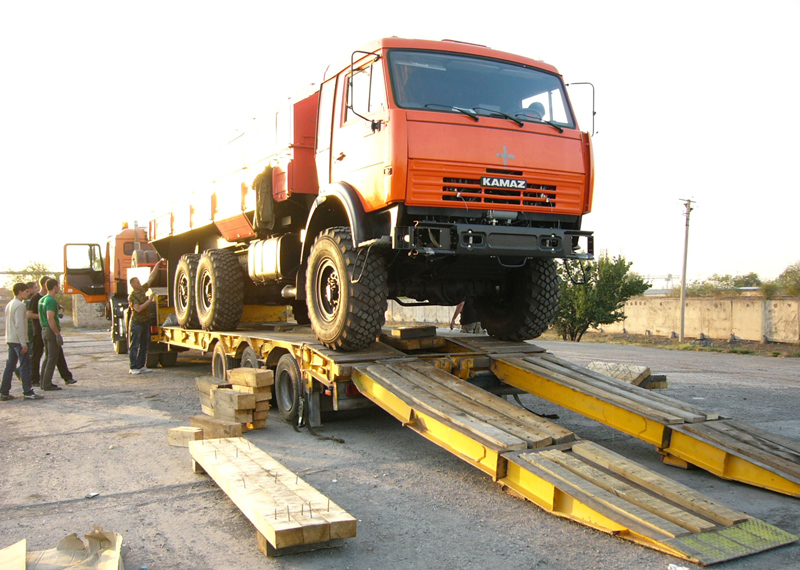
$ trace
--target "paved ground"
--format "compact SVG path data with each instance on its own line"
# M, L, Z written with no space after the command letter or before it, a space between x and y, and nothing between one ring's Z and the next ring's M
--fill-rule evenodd
M0 402L0 547L27 537L31 549L47 549L68 533L89 531L93 523L121 533L130 549L125 568L221 570L258 568L307 569L509 568L567 570L613 569L666 570L669 564L692 565L557 518L501 491L489 478L405 428L378 409L326 425L323 432L345 439L345 444L318 440L304 432L298 434L272 414L267 429L249 433L247 438L294 470L313 470L305 479L359 519L358 536L339 549L267 559L257 551L254 528L208 477L192 474L187 449L166 446L166 428L188 424L188 417L200 411L193 378L209 371L209 359L196 353L180 358L178 367L144 376L128 376L126 358L114 355L106 333L68 333L65 351L79 384L50 394L42 402ZM800 441L800 370L797 359L669 351L632 346L541 342L551 352L580 364L596 359L644 364L669 377L671 396L735 417ZM650 446L529 396L522 401L537 411L562 414L559 424L730 505L795 534L800 534L800 500L721 480L701 471L683 471L663 466ZM717 566L726 570L795 569L800 567L800 545L795 545Z

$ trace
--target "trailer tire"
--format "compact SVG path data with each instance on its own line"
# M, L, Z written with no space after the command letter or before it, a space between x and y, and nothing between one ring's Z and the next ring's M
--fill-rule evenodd
M201 256L198 264L195 285L196 294L195 298L197 313L200 324L204 330L215 331L227 330L232 331L237 328L241 319L244 301L244 275L236 255L229 250L206 250Z
M153 353L147 352L145 367L149 369L153 369L157 367L160 361L160 353Z
M335 350L352 351L368 347L375 341L385 320L388 293L387 272L384 259L380 253L365 251L363 257L353 246L350 227L334 227L325 230L318 235L312 246L307 263L306 295L309 316L315 335L322 344Z
M292 424L297 420L300 407L300 400L303 388L301 371L297 362L293 355L289 354L284 354L279 360L275 371L274 386L276 403L281 416L285 422Z
M560 296L559 279L554 260L538 258L529 260L524 267L508 274L504 289L500 295L484 295L476 299L475 305L481 325L491 336L508 341L522 341L536 338L546 331L556 314Z
M227 382L227 374L229 370L236 367L237 363L235 359L226 355L224 348L221 342L217 342L214 346L212 357L212 375Z
M200 255L198 254L184 254L180 259L177 266L174 281L173 298L176 316L179 324L183 328L199 328L200 324L198 319L195 298L195 284Z
M244 350L241 357L240 364L241 368L249 368L260 369L261 367L256 351L252 347L248 346Z
M116 341L112 339L112 342L114 346L114 350L115 354L119 355L123 355L128 353L128 343L126 340L122 340Z
M159 354L159 361L160 365L164 368L168 368L176 366L178 357L178 352L172 351L164 352Z

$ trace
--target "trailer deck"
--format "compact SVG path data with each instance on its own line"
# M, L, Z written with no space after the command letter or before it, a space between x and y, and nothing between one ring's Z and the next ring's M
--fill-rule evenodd
M180 347L215 352L215 372L224 374L250 348L266 366L274 366L277 355L292 354L300 365L306 386L311 424L319 423L320 398L329 395L336 410L351 381L360 393L410 428L492 477L497 483L554 514L698 564L710 564L744 556L797 541L797 537L705 497L505 400L476 384L498 391L512 386L548 400L655 445L662 454L704 467L722 476L798 496L799 444L727 420L685 403L595 373L563 361L532 344L503 342L488 337L454 336L420 350L404 351L380 342L363 351L344 353L324 349L306 329L283 324L232 332L205 332L162 326L159 341ZM734 430L751 435L730 442ZM713 461L720 456L725 468L720 471Z

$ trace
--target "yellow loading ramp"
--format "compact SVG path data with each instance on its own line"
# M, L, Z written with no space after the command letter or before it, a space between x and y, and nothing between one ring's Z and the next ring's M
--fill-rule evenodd
M561 359L543 351L513 354L512 342L506 351L498 350L488 355L495 375L508 384L657 446L665 463L683 467L695 465L725 479L738 481L800 498L800 443L770 433L745 423L728 419L673 398L600 374ZM458 344L480 353L491 351L499 345L485 346L485 342L459 340Z
M704 565L745 556L794 542L797 537L743 513L737 512L589 441L577 439L573 433L437 368L433 364L417 359L398 359L377 363L366 363L353 366L352 379L362 393L410 428L491 476L494 480L552 513L671 555Z

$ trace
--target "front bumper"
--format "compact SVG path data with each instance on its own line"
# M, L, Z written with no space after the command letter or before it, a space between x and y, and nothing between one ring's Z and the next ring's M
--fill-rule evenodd
M594 258L593 232L585 231L477 224L443 223L426 222L413 226L394 227L392 231L392 249L424 255L462 255L477 256L575 259L590 260Z

